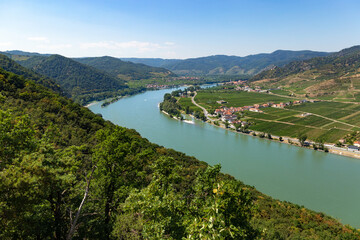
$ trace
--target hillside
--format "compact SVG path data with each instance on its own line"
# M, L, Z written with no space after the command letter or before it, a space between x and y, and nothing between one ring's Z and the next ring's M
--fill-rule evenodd
M42 56L34 56L27 59L18 61L23 66L45 76L55 80L64 90L70 96L75 100L80 102L90 99L96 99L98 95L99 99L113 96L116 92L125 88L124 82L92 67L87 66L71 59L58 55L52 55L48 57Z
M35 52L27 52L19 50L12 50L8 51L2 52L3 54L11 56L11 55L26 56L50 56L53 54L42 54Z
M16 74L21 75L28 79L30 79L42 85L47 87L60 94L63 94L63 92L59 85L52 80L47 77L44 76L36 73L24 67L12 60L8 57L2 54L0 54L0 68L4 69L4 70L12 72Z
M182 61L181 59L172 59L154 58L120 58L121 60L129 62L145 64L146 65L154 67L162 67Z
M251 80L253 84L268 87L281 87L285 90L289 90L292 94L302 95L306 94L311 97L318 97L326 99L336 99L349 102L360 101L360 46L355 46L337 52L325 57L319 57L302 61L294 61L282 67L275 67L267 71L265 71L255 76Z
M74 60L86 65L93 67L97 69L105 72L112 76L127 81L153 78L177 76L168 70L163 68L153 67L148 66L143 64L138 64L131 62L126 62L114 57L104 56L106 57L75 58Z
M156 239L160 237L178 239L203 236L207 238L246 239L262 238L267 239L359 239L359 232L321 213L317 213L287 202L277 201L234 179L230 176L219 174L219 166L209 167L204 163L178 152L151 143L142 137L135 131L113 125L87 109L31 81L0 69L0 136L7 136L0 138L0 239L63 239L67 238L86 239ZM214 219L210 228L208 220ZM201 226L209 226L209 230Z
M183 60L165 59L155 60L157 59L129 59L130 61L147 62L149 65L154 64L162 64L160 66L168 69L179 75L253 75L273 66L282 66L294 60L302 60L320 56L325 56L329 54L324 52L304 51L293 51L279 50L269 54L261 54L251 55L244 57L220 55L187 59Z

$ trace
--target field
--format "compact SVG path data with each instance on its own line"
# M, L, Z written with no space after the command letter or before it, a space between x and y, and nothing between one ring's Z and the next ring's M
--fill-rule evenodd
M191 98L180 98L178 102L182 108L184 108L185 109L188 105L190 112L198 111L202 111L199 107L195 106L191 101Z
M246 111L242 114L242 120L252 122L250 129L257 131L269 133L273 135L280 136L298 137L301 134L306 134L309 139L314 141L321 140L334 143L349 133L360 130L360 105L347 102L322 101L311 103L307 103L289 106L283 109L270 107L261 109L264 113L258 113ZM209 110L221 107L216 101L223 100L228 102L220 105L231 107L238 107L271 102L276 103L293 101L297 99L286 97L287 91L275 90L276 94L285 96L284 97L270 94L229 90L216 90L210 89L199 91L195 99L195 101ZM185 106L188 105L194 107L190 100L181 99L181 105ZM350 95L343 95L343 97L350 98Z
M199 92L195 98L196 102L208 109L221 107L221 105L229 107L233 106L234 107L239 107L249 105L265 103L270 102L278 103L282 102L286 102L296 100L292 98L282 97L269 94L260 93L254 92L232 91L220 90L214 91L208 90L204 90ZM218 104L217 101L222 100L228 102L225 104Z

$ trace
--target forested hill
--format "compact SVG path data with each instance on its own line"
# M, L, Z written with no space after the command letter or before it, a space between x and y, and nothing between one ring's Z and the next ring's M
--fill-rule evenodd
M183 61L180 59L172 59L154 58L120 58L121 60L129 62L145 64L146 65L156 67L162 67L177 63Z
M33 56L50 56L53 54L42 54L35 52L27 52L19 50L9 50L11 51L0 52L1 53L5 55L7 55L11 57L12 56L30 56L28 57Z
M139 135L136 131L116 126L70 100L44 87L15 74L0 69L0 239L183 239L359 239L359 232L321 213L317 213L290 203L278 201L258 192L254 188L247 186L227 175L219 174L219 166L209 167L204 163L180 153L151 143Z
M358 90L358 85L360 85L360 46L355 46L337 52L325 57L318 57L302 61L294 61L282 67L275 67L270 70L262 72L251 79L256 84L265 84L269 86L281 86L287 88L297 88L302 90L302 92L314 95L329 94L337 94L338 91L346 91L349 93L353 90Z
M28 59L18 61L21 65L38 73L54 79L62 88L67 93L75 100L81 102L81 100L88 98L92 98L96 99L96 96L100 95L100 100L104 96L110 96L118 91L127 87L124 82L101 71L89 66L80 63L69 58L64 57L60 55L52 55L48 57L42 56L35 56L27 58Z
M162 64L160 66L168 69L179 75L253 75L274 66L282 66L294 60L302 60L320 56L325 56L329 54L325 52L305 51L297 51L279 50L269 54L256 54L243 57L222 55L218 55L205 57L186 59L185 60L163 59L163 61L159 61L158 59L148 59L146 62L150 65L154 64L155 65ZM145 62L144 58L135 60L131 61Z
M2 54L0 54L0 68L4 69L4 70L12 72L16 74L21 75L36 82L49 88L60 94L63 94L63 90L61 89L60 85L54 82L53 80L46 77L24 67L12 60L8 57Z
M142 64L130 62L126 62L114 57L105 56L103 57L77 58L73 59L83 64L90 66L108 73L109 74L120 79L127 80L127 81L132 80L146 79L160 77L168 77L177 76L165 68L153 67Z

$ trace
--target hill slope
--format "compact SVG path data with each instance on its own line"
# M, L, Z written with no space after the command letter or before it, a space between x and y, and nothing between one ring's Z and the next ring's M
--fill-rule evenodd
M216 220L226 219L211 227L211 234L219 234L239 239L252 239L256 235L264 239L359 239L359 233L329 217L287 202L280 202L258 192L254 188L247 186L227 175L218 174L219 167L207 168L207 164L178 152L151 143L142 137L135 131L113 125L87 109L38 85L23 78L0 69L0 137L0 153L0 239L64 239L70 236L81 239L102 239L115 238L119 239L172 237L178 239L210 233L201 227L207 226L209 218ZM232 235L228 232L231 223ZM206 235L214 239L216 235ZM253 209L253 205L257 205L257 210ZM79 218L74 217L79 212Z
M92 67L87 66L71 59L58 55L53 55L48 57L44 56L34 56L24 60L18 61L21 65L38 73L49 77L55 80L70 96L76 100L83 98L84 96L111 93L126 88L123 81L109 75Z
M326 95L331 95L334 97L339 97L345 100L354 101L360 100L359 96L360 86L360 46L355 46L337 52L325 57L319 57L302 61L294 61L282 67L275 67L267 71L262 72L251 79L254 84L271 87L280 86L299 94L306 94L316 97L316 96L320 97Z
M142 64L138 64L131 62L126 62L114 57L105 56L105 57L78 58L74 59L74 60L86 65L90 66L105 72L109 74L114 77L125 80L133 80L146 79L156 77L162 77L177 76L168 70L163 68L153 67Z
M302 60L320 56L325 56L329 54L324 52L304 51L291 51L279 50L269 54L261 54L251 55L244 57L220 55L180 60L169 60L155 61L149 58L148 63L161 64L160 66L168 69L179 75L253 75L275 65L278 66L282 66L294 60ZM144 60L138 60L131 60L134 61L144 62Z
M184 60L178 59L172 59L154 58L120 58L121 60L129 62L145 64L146 65L154 67L163 67L168 65L177 63L182 61Z
M28 79L30 79L46 87L47 87L60 94L64 94L59 84L56 83L52 80L42 75L38 74L33 71L26 68L22 66L8 57L2 54L0 54L0 68L4 69L4 70L12 72L16 74L21 75Z

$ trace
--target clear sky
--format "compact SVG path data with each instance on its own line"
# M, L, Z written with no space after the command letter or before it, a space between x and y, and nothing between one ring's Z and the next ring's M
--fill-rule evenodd
M55 53L70 57L97 56L108 55L118 57L141 57L186 58L221 54L243 56L260 53L268 53L279 49L296 50L337 51L360 43L360 0L354 0L164 0L0 0L0 51L9 50L20 50L44 53Z

